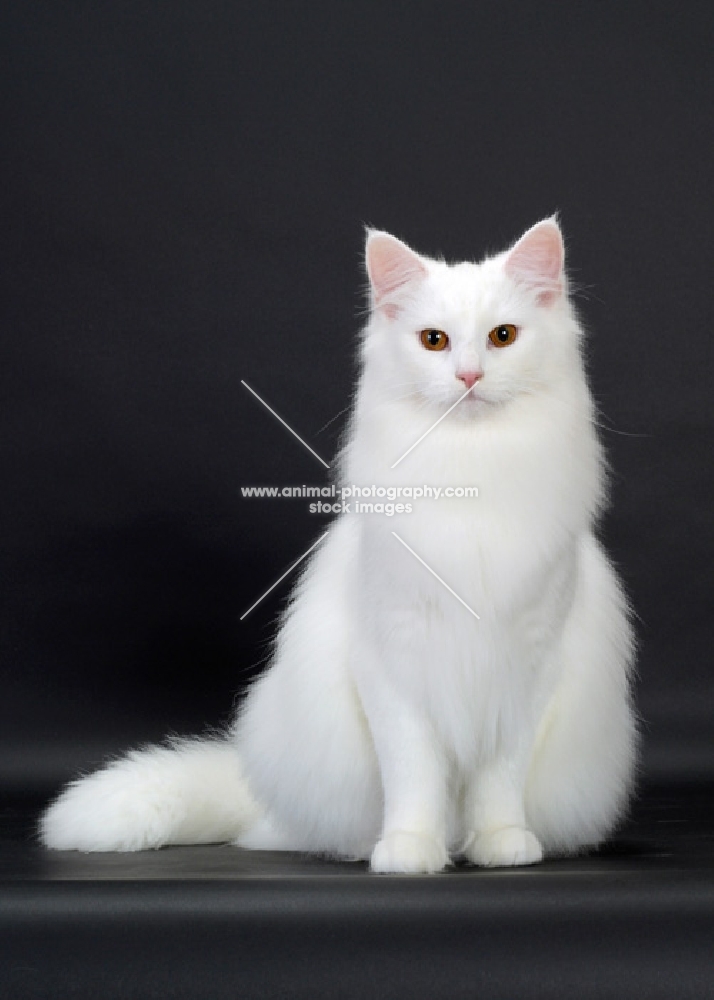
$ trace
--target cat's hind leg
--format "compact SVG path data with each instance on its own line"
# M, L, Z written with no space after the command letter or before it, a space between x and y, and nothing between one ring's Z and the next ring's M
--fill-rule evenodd
M626 604L614 573L594 538L589 536L583 540L579 575L573 606L563 634L561 647L562 675L542 719L526 783L525 806L529 824L548 852L567 853L599 844L610 834L626 807L635 774L637 730L628 687L633 645Z
M255 822L249 826L234 840L234 844L247 850L270 851L299 851L300 848L296 840L281 830L267 813L257 817Z

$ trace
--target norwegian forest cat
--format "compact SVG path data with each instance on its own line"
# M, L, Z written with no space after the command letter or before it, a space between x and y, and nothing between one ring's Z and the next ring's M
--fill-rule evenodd
M478 497L414 501L393 515L340 513L303 570L282 620L271 665L253 684L225 736L180 740L131 752L67 787L41 817L40 837L48 848L127 852L176 844L232 841L244 848L317 852L369 861L374 872L437 873L457 856L479 866L521 865L598 844L610 833L626 805L634 772L636 735L629 684L633 646L626 601L593 529L605 497L603 459L583 365L581 329L569 298L561 232L554 218L531 227L509 250L481 262L451 265L418 254L387 232L369 231L365 248L371 308L361 344L361 372L338 477L342 485L478 487Z

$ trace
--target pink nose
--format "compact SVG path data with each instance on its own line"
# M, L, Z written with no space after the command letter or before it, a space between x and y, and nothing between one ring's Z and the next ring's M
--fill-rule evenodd
M483 372L479 371L460 371L456 373L456 377L463 382L468 389L471 389L475 383L483 377Z

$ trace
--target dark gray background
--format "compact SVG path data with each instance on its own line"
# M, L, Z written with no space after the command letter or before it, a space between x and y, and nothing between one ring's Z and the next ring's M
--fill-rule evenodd
M646 723L645 771L652 777L713 772L714 692L712 665L712 318L712 13L706 5L502 2L196 2L178 3L4 3L0 22L3 158L0 489L1 613L0 784L39 792L129 742L200 729L227 719L237 690L265 658L286 583L241 624L238 617L315 538L321 523L300 503L241 500L241 484L325 483L328 474L240 386L244 378L329 461L345 416L322 428L347 405L355 375L354 344L364 303L361 259L364 222L391 230L424 252L469 259L501 248L542 216L559 210L590 341L590 371L613 469L613 507L602 527L640 617L639 705Z

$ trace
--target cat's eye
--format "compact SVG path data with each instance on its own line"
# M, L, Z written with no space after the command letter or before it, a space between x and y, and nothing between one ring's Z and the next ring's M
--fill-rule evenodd
M445 349L449 343L449 339L447 334L439 329L423 329L420 334L420 339L424 348L431 351L441 351Z
M516 340L518 333L518 328L512 324L501 324L490 331L489 335L489 339L492 345L499 348L511 345Z

